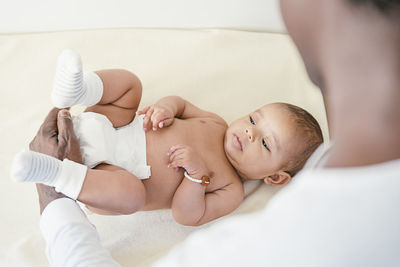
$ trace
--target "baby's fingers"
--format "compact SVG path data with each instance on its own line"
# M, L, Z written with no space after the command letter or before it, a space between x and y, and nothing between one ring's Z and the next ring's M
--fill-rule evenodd
M163 116L162 112L158 111L155 111L152 116L151 119L152 123L152 127L153 131L156 131L159 126L159 123L163 120Z
M173 121L174 118L168 118L164 120L159 123L158 126L160 128L167 127L171 125Z
M183 167L184 163L184 159L181 157L176 157L173 161L168 164L168 168L176 168L174 169L178 168Z
M154 108L152 107L150 107L147 111L145 116L143 120L143 129L146 131L151 128L151 118L154 111Z
M143 110L139 110L135 113L138 115L146 114L148 110L149 110L151 106L148 106L142 109Z
M171 147L168 151L167 155L169 156L173 154L176 151L180 149L184 148L184 145L183 145L177 144L179 145L175 145Z
M157 128L162 128L165 126L166 126L164 121L168 119L169 115L163 110L158 110L153 113L152 117L151 121L152 119L153 130L157 130Z
M169 161L170 163L174 162L175 159L180 158L184 158L184 151L185 153L184 149L179 149L175 151L173 152L175 153L170 154L169 157Z

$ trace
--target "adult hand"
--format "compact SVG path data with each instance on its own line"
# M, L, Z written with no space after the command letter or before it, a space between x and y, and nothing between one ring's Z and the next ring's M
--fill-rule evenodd
M59 159L62 160L66 158L75 162L82 163L82 158L78 141L74 133L72 121L70 113L66 109L61 110L54 107L49 113L36 135L29 145L30 150L46 154Z
M73 127L71 117L68 111L55 108L53 108L49 113L39 130L37 134L31 142L29 146L31 150L49 155L62 160L66 158L82 164L82 157L80 151L79 144L73 130ZM40 211L40 215L49 203L56 199L65 197L65 195L56 192L54 188L41 184L36 184L39 199Z

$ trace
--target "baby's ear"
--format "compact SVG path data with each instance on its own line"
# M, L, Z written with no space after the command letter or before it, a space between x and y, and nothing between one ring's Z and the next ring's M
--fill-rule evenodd
M281 186L287 184L291 179L291 175L286 172L282 171L279 171L279 172L269 176L264 179L264 182L269 185L278 186L276 185Z

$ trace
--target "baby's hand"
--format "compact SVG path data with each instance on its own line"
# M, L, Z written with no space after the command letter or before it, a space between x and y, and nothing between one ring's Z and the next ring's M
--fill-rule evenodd
M143 120L143 128L146 132L149 128L155 131L164 127L167 127L173 124L173 122L175 114L169 109L165 107L156 104L149 106L139 111L137 111L137 115L145 114L145 116Z
M200 177L206 174L207 170L206 166L199 154L194 151L194 149L189 146L183 145L174 145L168 150L169 161L168 168L174 168L178 169L180 167L185 169L189 175L197 176Z

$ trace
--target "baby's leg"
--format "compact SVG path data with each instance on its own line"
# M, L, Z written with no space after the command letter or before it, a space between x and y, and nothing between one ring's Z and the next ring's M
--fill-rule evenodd
M100 102L95 105L89 107L84 111L89 112L96 112L105 115L111 122L115 128L129 124L134 118L140 102L142 93L142 88L140 80L132 73L125 70L111 69L109 70L102 70L94 72L101 78L103 85L103 94Z
M12 168L12 178L16 181L41 183L55 187L57 192L61 192L72 199L76 199L92 207L113 213L122 214L130 214L139 210L145 205L146 197L145 187L141 181L135 176L129 172L119 167L105 164L100 165L94 169L89 169L85 166L66 159L62 161L47 155L31 151L23 151L15 157Z
M113 165L101 164L92 169L88 169L78 200L86 204L90 210L96 213L106 215L131 214L141 209L145 205L146 197L146 193L144 185L136 176L122 168Z
M141 99L142 89L140 81L135 75L128 71L124 70L105 70L83 73L81 60L79 54L71 50L64 50L61 54L58 59L57 67L52 95L53 103L56 107L63 108L79 104L88 106L87 111L100 113L108 117L114 127L120 127L129 124L134 118Z

